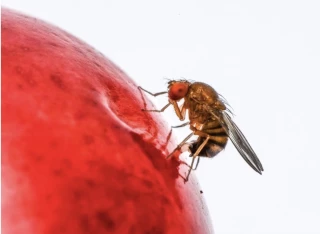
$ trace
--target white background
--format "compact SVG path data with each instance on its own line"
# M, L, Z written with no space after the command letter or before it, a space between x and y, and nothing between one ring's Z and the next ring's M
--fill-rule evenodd
M151 91L164 91L166 87L166 78L183 78L206 82L211 85L227 99L233 108L236 115L235 120L245 134L261 160L265 168L265 173L261 176L254 172L243 160L230 142L225 150L213 159L202 159L196 173L203 189L212 217L216 234L238 233L245 234L296 233L303 234L320 233L320 149L319 144L320 116L319 112L320 44L320 4L317 0L291 1L279 0L257 1L250 0L198 1L138 1L108 1L104 0L88 1L77 1L3 0L2 5L17 9L50 22L66 30L90 44L103 53L121 67L140 85ZM175 125L180 124L170 108L165 115L169 123ZM188 128L175 130L176 135L180 140L189 132ZM160 97L154 102L161 108L167 101L165 97Z

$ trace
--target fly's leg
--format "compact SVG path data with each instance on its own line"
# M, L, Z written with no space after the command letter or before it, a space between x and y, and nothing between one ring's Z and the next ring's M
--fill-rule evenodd
M196 170L199 164L200 158L201 157L197 156L197 162L195 168L193 168L189 167L193 170ZM195 157L193 155L190 156Z
M156 93L152 93L139 86L138 85L138 89L139 89L155 97L161 95L165 94L168 92L166 91ZM169 107L171 103L169 103L166 105L161 109L159 110L150 110L142 109L142 111L151 112L162 112L167 108Z
M185 180L188 181L189 176L191 172L192 169L193 171L193 165L196 157L200 158L198 157L200 156L198 156L201 151L208 142L210 138L209 134L206 138L207 139L203 142L192 156L193 157L192 160L190 167L190 168L187 175ZM198 166L199 162L199 159L198 161L194 170L196 170Z
M160 92L156 93L151 93L151 92L146 90L140 86L138 86L138 90L139 89L155 97L161 95L168 93L167 91Z
M171 128L178 128L186 126L190 124L190 122L187 122L180 125L176 126L171 126Z
M162 108L159 110L151 110L141 109L142 111L151 112L162 112L167 108L169 107L171 103L166 104L163 108Z
M185 162L183 161L181 161L181 163L186 165L186 166L192 170L196 170L199 164L200 158L201 157L197 157L197 162L195 168L191 168L191 166ZM190 155L190 157L192 156L194 155Z
M189 139L195 134L193 132L189 134L176 148L166 157L167 159L171 157L172 157L172 156L176 150L180 149L188 139Z

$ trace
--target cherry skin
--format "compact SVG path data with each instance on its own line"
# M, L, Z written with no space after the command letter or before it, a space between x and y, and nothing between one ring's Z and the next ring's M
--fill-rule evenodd
M166 161L165 157L177 144L170 133L170 129L162 118L161 114L141 112L143 106L152 106L145 95L138 90L136 85L123 71L97 51L85 43L62 30L42 21L2 7L2 70L1 74L2 123L2 234L48 234L65 233L69 234L108 233L213 233L210 218L197 181L193 175L186 184L180 176L185 174L188 169L175 158ZM103 28L105 34L109 29Z

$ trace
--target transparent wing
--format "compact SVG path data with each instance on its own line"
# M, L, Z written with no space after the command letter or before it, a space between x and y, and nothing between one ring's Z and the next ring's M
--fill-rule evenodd
M233 121L227 112L211 108L210 107L210 112L217 118L224 129L227 133L230 139L240 154L246 162L250 165L252 169L261 174L264 169L260 161L254 151L245 137L238 127Z

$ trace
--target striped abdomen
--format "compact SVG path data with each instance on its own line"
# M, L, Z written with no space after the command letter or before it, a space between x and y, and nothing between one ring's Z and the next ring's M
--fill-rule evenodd
M210 122L205 124L202 129L202 132L206 133L211 136L208 142L200 152L198 156L207 157L213 157L223 150L224 149L226 145L228 140L228 136L218 121L212 121ZM202 136L200 137L199 135L198 139L192 142L191 143L189 147L192 154L193 155L200 146L205 140L206 138Z

